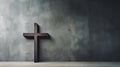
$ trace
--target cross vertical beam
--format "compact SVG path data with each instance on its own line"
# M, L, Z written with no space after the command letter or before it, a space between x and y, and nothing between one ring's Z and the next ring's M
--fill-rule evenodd
M39 44L39 39L37 35L38 32L39 34L39 27L36 22L35 24L34 22L34 35L35 33L34 38L34 62L39 62L39 47L40 49Z

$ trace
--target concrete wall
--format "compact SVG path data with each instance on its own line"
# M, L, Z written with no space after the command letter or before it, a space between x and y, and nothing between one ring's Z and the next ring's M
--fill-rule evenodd
M32 32L34 32L34 22L36 22L40 25L41 29L41 32L50 34L51 38L50 40L41 40L41 51L40 55L41 57L41 61L119 61L120 59L120 53L119 55L120 47L120 34L119 36L120 31L119 20L120 15L119 11L119 5L117 1L111 0L0 0L0 61L33 61L34 59L34 55L33 51L34 47L34 41L32 40L28 40L23 37L23 33Z

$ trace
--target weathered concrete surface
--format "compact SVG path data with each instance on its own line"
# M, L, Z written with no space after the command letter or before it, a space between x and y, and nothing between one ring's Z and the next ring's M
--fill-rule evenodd
M42 61L119 61L120 59L120 53L119 55L120 47L120 39L119 32L120 34L119 23L119 19L120 15L119 11L119 4L116 2L112 0L101 0L103 1L97 0L47 0L0 0L0 61L33 61L33 54L34 41L32 40L27 40L23 37L23 33L32 32L34 32L34 28L33 26L34 22L36 22L40 25L41 29L41 32L45 33L49 33L51 35L51 39L49 40L42 40L41 43L41 51L40 55Z
M0 65L0 67L119 67L120 65L120 63L119 62L115 63L107 62L58 62L60 63L56 62L44 62L40 63L28 62L1 62Z

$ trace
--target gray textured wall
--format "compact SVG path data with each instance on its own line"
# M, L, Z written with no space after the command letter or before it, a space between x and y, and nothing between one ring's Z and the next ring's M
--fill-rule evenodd
M23 33L32 32L34 32L34 28L33 26L34 22L37 22L40 26L43 33L49 33L52 38L49 40L42 40L41 43L41 51L40 55L42 61L102 61L119 61L120 59L120 53L119 55L120 47L120 37L119 33L120 33L119 19L120 15L119 11L119 5L118 1L110 0L0 0L0 61L33 61L34 52L33 54L34 41L32 40L28 40L23 37Z

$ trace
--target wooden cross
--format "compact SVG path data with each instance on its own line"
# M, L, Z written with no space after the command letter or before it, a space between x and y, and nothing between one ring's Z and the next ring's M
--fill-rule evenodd
M34 39L34 62L39 62L39 47L40 49L39 44L39 39L46 37L47 37L48 39L49 35L48 33L39 33L39 25L36 23L34 23L34 33L23 33L23 36L27 38L28 39Z

